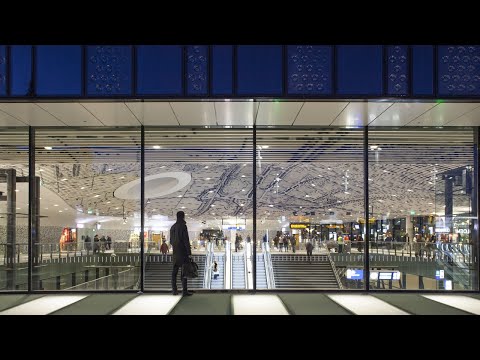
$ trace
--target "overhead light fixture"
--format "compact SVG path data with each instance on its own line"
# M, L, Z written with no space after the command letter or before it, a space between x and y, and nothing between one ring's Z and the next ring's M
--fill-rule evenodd
M245 192L245 189L240 190L243 192Z
M244 205L245 204L241 204L239 205L243 207Z
M58 204L54 204L55 208L56 207L60 206Z
M45 171L43 169L39 169L40 173L41 172Z
M244 166L248 165L246 164L246 163L242 165Z
M154 149L159 149L162 147L158 145L154 145L153 148Z
M79 188L82 190L86 188L84 187Z
M185 206L182 206L181 209L185 209Z
M311 186L315 187L316 185L312 183Z
M64 211L60 210L57 212L61 213Z
M241 175L242 179L243 178L247 177L245 175Z
M204 179L207 180L207 181L212 179L209 177L208 177Z
M97 198L101 195L96 195L93 197Z
M112 202L110 201L105 202L108 204L109 204Z
M119 208L120 207L116 207L115 210L118 210Z
M348 195L349 194L351 194L347 191L343 192Z
M205 166L204 169L208 169L209 167L210 166Z
M274 205L272 204L270 204L269 207L274 207Z
M375 145L371 145L370 148L371 150L375 150L379 147Z
M113 169L112 168L108 168L107 171L112 171Z
M213 193L213 190L210 190L209 193Z
M216 205L212 204L211 207L214 207Z
M260 146L264 149L266 149L270 147L267 145L264 145Z
M305 195L306 198L307 196L307 198L311 196L307 195L309 194Z
M176 197L182 197L184 195L179 195Z
M15 192L19 192L19 190L17 189L15 189Z
M413 190L409 189L406 190L409 192L413 192Z
M159 167L161 168L160 169L167 167L164 165Z
M69 179L66 178L64 178L60 181L67 181Z
M124 179L125 177L126 176L121 176L120 179Z
M51 150L54 149L50 146L45 146L44 149L47 150Z

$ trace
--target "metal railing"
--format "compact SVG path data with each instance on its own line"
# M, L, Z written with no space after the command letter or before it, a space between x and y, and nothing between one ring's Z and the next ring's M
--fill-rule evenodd
M271 259L270 246L268 242L263 242L262 244L262 248L264 259L264 263L266 272L267 286L268 289L272 289L275 288L275 284L273 268L272 260Z
M339 287L339 289L343 289L343 286L339 276L338 275L336 267L332 259L329 251L327 251L327 257L334 273L336 281Z
M76 285L65 289L66 290L112 290L110 289L118 290L131 288L135 288L136 279L139 278L139 267L133 267L133 268L115 273L93 280Z
M233 281L232 274L233 273L232 268L232 261L231 242L229 241L226 242L225 251L225 261L224 268L225 274L224 272L225 285L225 289L232 289L232 285Z

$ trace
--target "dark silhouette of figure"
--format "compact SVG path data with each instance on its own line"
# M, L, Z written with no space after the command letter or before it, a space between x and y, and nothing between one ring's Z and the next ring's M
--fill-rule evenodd
M309 261L311 262L310 256L312 256L313 250L313 246L311 242L309 240L306 244L306 248L308 260Z
M184 275L183 270L183 265L189 261L191 256L191 248L189 240L188 231L185 220L185 213L182 211L177 211L177 220L175 224L173 224L170 230L170 242L172 246L173 256L172 286L172 291L174 295L178 294L177 285L177 278L178 270L181 269L181 278L184 297L193 294L187 290L187 279Z

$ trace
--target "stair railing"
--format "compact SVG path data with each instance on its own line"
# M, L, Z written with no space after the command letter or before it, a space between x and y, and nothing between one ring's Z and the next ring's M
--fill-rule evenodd
M337 272L337 270L332 258L327 248L327 257L330 263L330 264L335 276L335 278L339 287L339 289L343 289L343 286Z

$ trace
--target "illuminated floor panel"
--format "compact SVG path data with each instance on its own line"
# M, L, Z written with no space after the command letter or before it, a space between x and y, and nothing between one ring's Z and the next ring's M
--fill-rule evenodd
M176 305L180 300L182 296L166 295L140 295L129 302L112 314L115 315L165 315L169 313Z
M89 295L48 295L35 300L33 300L6 310L0 313L0 315L46 315L53 312L65 307L78 301L83 299Z
M422 295L429 299L469 312L480 316L480 300L475 299L470 297L458 295Z
M327 296L337 303L350 311L355 314L360 315L409 315L408 313L401 310L381 300L370 295L339 295L333 294Z
M233 311L234 315L290 315L279 298L275 295L233 295Z

